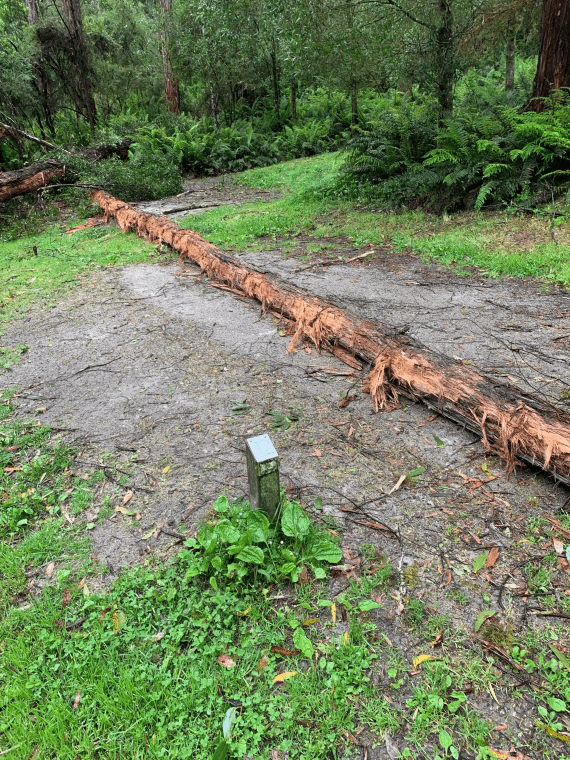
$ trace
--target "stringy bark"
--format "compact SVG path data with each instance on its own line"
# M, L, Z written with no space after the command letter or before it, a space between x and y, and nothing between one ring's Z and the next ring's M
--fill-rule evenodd
M107 217L115 217L121 229L135 231L144 238L169 245L179 253L181 261L192 261L223 288L259 301L263 309L287 319L293 337L286 351L293 352L300 339L306 339L317 347L334 353L351 366L361 367L361 361L369 371L363 389L371 394L376 410L397 405L399 393L420 401L480 435L488 449L505 460L508 472L513 471L517 457L535 464L570 485L570 415L535 396L523 392L511 385L491 380L475 370L435 352L406 336L394 333L380 323L362 320L331 303L276 278L272 279L226 254L190 230L185 230L166 218L146 214L102 191L96 191L93 196Z

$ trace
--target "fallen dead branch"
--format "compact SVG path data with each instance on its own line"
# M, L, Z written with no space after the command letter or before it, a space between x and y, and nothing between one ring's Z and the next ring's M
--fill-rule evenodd
M107 217L115 217L122 230L135 230L140 236L169 245L179 252L181 260L195 261L206 275L232 291L259 301L263 310L276 313L289 322L293 336L287 351L292 353L301 338L310 341L318 348L333 352L351 366L372 365L363 387L372 396L376 409L398 405L400 394L424 403L435 411L479 435L488 449L506 462L509 473L519 458L539 467L570 486L570 415L545 401L506 383L490 378L458 361L433 351L404 334L395 332L380 323L368 321L352 315L330 301L326 301L279 279L260 272L218 249L190 230L185 230L166 218L146 214L102 191L96 191L93 196Z
M332 259L327 261L315 262L307 266L296 269L295 272L300 272L308 270L318 266L328 266L338 264L345 264L353 262L364 258L372 255L376 252L372 250L347 259L341 258Z
M7 201L14 197L35 191L48 185L52 178L62 176L66 169L65 165L56 159L48 159L48 160L28 166L18 170L0 173L0 202ZM113 155L117 155L124 160L127 156L131 140L126 138L116 145L103 145L85 149L74 154L92 162L107 159ZM54 148L50 143L36 139L36 141ZM2 136L1 124L0 126L0 140Z
M59 161L52 159L17 170L7 172L0 174L0 202L6 201L16 196L35 191L48 184L52 177L58 177L63 175L65 168Z

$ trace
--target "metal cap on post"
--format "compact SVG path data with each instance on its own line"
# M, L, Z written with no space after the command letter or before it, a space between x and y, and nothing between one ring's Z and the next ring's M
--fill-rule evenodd
M261 509L271 520L275 518L278 510L280 498L279 477L279 458L272 442L268 435L264 434L246 440L246 452L251 508L256 509Z

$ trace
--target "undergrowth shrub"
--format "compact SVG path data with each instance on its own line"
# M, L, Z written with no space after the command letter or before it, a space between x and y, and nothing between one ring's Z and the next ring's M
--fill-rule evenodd
M122 160L115 156L103 161L91 163L77 156L59 155L60 160L67 166L67 172L62 182L103 188L125 201L153 200L182 192L182 180L174 152L170 149L164 149L142 142L131 147L128 160Z
M345 165L339 179L329 192L365 201L379 201L389 207L421 205L437 212L467 208L481 209L484 205L516 203L533 206L570 187L570 106L557 96L543 113L523 112L510 105L497 104L492 111L461 110L438 131L432 109L406 101L400 108L389 107L380 122L351 140Z
M230 505L226 497L220 497L214 505L212 519L205 523L199 531L196 539L188 539L185 543L187 550L179 556L187 565L185 580L189 581L196 576L209 577L210 585L217 590L219 586L232 586L259 576L273 583L287 578L296 583L305 568L310 568L315 578L320 579L325 577L327 564L334 564L342 560L342 551L304 513L300 504L282 499L277 521L272 523L262 511L251 509L249 502L243 501Z

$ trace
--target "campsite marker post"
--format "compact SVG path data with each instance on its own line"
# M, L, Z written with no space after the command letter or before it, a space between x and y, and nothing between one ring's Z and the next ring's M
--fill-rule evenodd
M280 498L279 475L279 458L271 439L265 434L246 440L246 455L250 496L250 502L252 509L261 509L270 520L274 519L278 510Z

